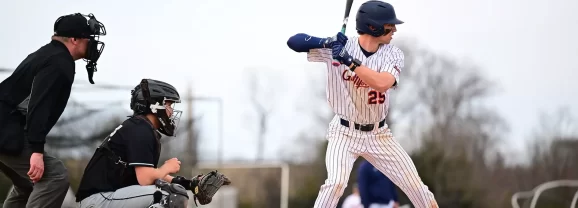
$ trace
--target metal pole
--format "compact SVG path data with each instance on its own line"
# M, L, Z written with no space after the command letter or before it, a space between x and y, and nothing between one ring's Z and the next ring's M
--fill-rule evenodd
M218 144L219 142L218 151L218 164L219 168L221 168L223 157L223 156L224 138L223 139L224 131L223 127L224 125L224 117L223 100L221 99L219 99L219 139Z
M213 97L196 97L195 100L201 100L217 102L218 106L218 115L219 113L218 124L219 128L218 133L218 137L217 160L218 162L217 167L218 169L222 168L223 155L224 135L224 128L223 130L224 122L224 106L223 101L221 98ZM222 202L222 198L219 200L217 200L218 206L222 208L223 204Z
M222 156L223 148L223 121L224 123L223 103L222 99L220 99L218 100L219 106L219 128L218 133L219 131L218 142L218 166L220 170L222 167L223 154ZM222 198L219 201L219 207L222 208L223 208L223 204L224 197L220 197ZM224 194L221 194L221 196L224 196Z
M224 103L222 99L221 98L213 97L194 97L193 100L217 102L218 106L218 115L219 113L218 124L219 128L218 133L218 141L217 156L218 168L220 168L222 163L223 157L224 136Z
M197 161L198 159L197 155L198 156L197 152L198 150L197 146L196 146L198 142L193 140L195 140L194 136L193 117L193 104L192 87L189 83L188 87L187 96L187 114L188 120L186 128L187 128L187 160L186 162L191 165L196 166Z
M281 193L280 208L288 208L288 204L289 186L290 174L289 165L285 163L283 164L282 165L282 174L281 189Z

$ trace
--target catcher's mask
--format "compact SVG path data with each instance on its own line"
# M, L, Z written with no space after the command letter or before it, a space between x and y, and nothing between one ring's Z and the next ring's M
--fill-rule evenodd
M79 13L73 14L62 16L57 19L54 25L54 35L57 36L75 38L84 38L89 40L83 60L87 62L86 68L87 70L89 82L94 85L94 82L92 78L95 71L97 71L96 64L103 51L105 45L104 42L100 41L100 36L106 36L106 30L104 24L97 20L93 14L86 15Z
M133 89L131 93L132 95L130 106L135 115L139 115L154 114L157 118L160 125L157 130L161 133L168 136L176 136L176 132L182 111L175 109L175 104L181 102L180 97L176 89L170 84L156 80L148 79L142 79L141 83Z

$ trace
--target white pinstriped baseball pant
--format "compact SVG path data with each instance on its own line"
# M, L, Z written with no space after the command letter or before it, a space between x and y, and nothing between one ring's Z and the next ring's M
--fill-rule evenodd
M326 166L328 177L320 188L317 198L315 202L314 208L335 208L347 185L354 163L359 156L363 157L375 167L384 174L406 194L416 208L437 208L438 206L433 194L421 180L413 162L410 157L401 146L394 138L390 130L386 125L381 128L377 128L372 131L366 132L353 129L353 125L346 127L340 124L340 118L336 115L329 125L326 137L329 143L326 152Z

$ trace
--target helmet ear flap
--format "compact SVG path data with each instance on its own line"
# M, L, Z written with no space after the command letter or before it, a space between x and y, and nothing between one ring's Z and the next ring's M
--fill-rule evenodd
M370 36L371 35L377 37L385 35L384 26L379 23L375 21L370 21L370 25L369 26L371 30Z
M139 109L137 104L138 102L138 98L140 89L140 85L138 85L132 90L131 91L131 96L130 105L130 109L133 110L134 115L135 114L139 114L141 113Z
M133 111L134 114L144 114L150 112L150 94L148 90L148 83L146 79L143 79L140 84L136 86L132 91L131 89L131 98L130 107ZM139 99L139 95L142 95L143 99Z

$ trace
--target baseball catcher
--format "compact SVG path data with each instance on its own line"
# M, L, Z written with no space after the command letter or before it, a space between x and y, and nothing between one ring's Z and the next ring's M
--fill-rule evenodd
M166 161L158 168L161 146L161 134L171 137L175 136L178 122L182 112L174 109L175 104L180 102L180 95L172 85L161 81L150 79L144 79L131 92L131 99L130 106L134 114L126 120L107 136L97 149L85 169L76 196L79 207L111 207L120 208L124 207L161 208L186 208L189 200L187 190L192 190L195 203L205 205L211 202L214 195L223 185L228 185L232 182L224 175L215 170L203 175L199 175L191 179L180 176L170 176L179 172L181 163L176 157Z

